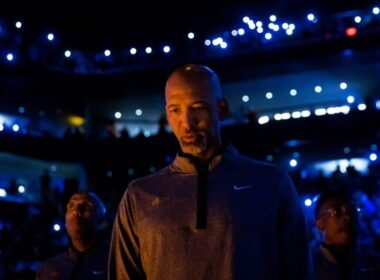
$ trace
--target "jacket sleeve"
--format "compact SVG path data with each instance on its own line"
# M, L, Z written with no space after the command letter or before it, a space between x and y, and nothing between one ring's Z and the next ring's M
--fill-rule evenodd
M278 210L279 217L277 230L279 249L279 273L280 279L303 279L311 280L315 279L313 265L309 243L308 231L304 213L295 187L290 177L286 172L282 172L280 183L280 202Z
M112 232L108 266L108 280L133 280L146 279L144 271L143 272L140 256L139 238L136 232L135 215L135 207L131 188L131 184L125 192L123 197L121 200L115 219Z

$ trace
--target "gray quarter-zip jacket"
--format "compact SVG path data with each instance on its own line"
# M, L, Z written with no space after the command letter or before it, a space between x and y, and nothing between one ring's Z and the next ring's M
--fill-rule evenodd
M207 178L207 222L204 228L197 228L197 193L198 175L194 163L188 158L177 155L172 164L149 176L132 181L123 196L114 223L109 260L109 280L131 279L168 280L185 280L280 279L313 279L306 224L300 202L294 186L288 175L277 167L242 156L234 147L228 146L223 154L218 155L209 162Z

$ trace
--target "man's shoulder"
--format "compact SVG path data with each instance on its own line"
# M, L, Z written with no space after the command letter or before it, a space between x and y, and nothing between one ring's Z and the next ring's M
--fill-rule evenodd
M170 166L166 166L161 169L151 174L137 178L131 181L128 185L128 189L132 189L141 187L145 186L149 186L160 181L165 180L166 176L171 173L170 170Z
M277 173L284 173L285 171L280 167L274 164L260 160L250 156L239 154L234 157L234 164L235 164L239 166L239 168L247 168L255 170L262 172Z
M45 269L51 269L58 266L58 267L63 266L64 266L65 263L70 262L70 257L68 253L66 253L68 252L53 256L41 262L40 266L40 270Z

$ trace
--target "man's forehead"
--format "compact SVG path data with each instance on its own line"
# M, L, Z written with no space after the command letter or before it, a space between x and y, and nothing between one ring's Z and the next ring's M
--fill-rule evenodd
M93 203L93 200L89 195L85 194L76 194L74 195L70 198L69 203L74 202L82 202L84 201Z
M323 207L336 207L347 206L351 206L351 203L345 199L343 198L331 198L327 200L326 201L323 205Z

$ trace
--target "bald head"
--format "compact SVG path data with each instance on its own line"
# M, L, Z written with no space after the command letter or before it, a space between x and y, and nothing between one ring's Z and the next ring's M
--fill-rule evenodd
M222 98L220 82L216 73L206 66L194 64L189 64L177 68L169 77L167 81L165 90L166 108L168 122L180 144L182 151L192 155L203 161L211 157L222 145L220 128L221 122L226 116L228 112L228 104L226 100Z
M203 65L195 64L188 64L180 67L175 70L169 77L166 84L165 93L167 99L168 92L174 87L186 85L190 87L200 86L204 86L208 88L208 93L212 95L213 98L218 99L222 98L220 83L219 79L216 73L208 67Z

